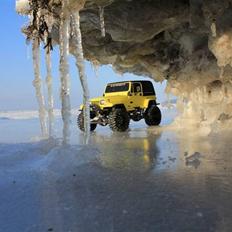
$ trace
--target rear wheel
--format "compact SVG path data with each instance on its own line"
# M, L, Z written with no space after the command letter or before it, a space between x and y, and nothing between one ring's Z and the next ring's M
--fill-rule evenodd
M155 105L151 106L146 110L144 118L146 123L148 126L152 126L159 125L161 121L161 112L159 108Z
M78 116L77 121L78 128L82 131L85 131L84 124L84 115L82 111ZM90 131L94 131L96 129L97 125L98 124L90 124ZM95 112L92 112L91 110L90 115L90 119L92 119L96 116Z
M127 130L129 126L130 119L128 114L126 110L121 108L117 108L119 109L114 109L110 112L108 120L109 126L113 131L123 132Z

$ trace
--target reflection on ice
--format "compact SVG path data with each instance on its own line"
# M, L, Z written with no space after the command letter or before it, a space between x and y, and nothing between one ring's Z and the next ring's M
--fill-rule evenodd
M120 171L141 171L143 172L151 169L155 165L157 161L157 157L159 153L156 142L160 135L149 135L146 131L138 131L127 133L114 133L110 136L96 135L92 137L92 143L96 144L101 152L100 158L101 165L107 168L112 169L117 169Z

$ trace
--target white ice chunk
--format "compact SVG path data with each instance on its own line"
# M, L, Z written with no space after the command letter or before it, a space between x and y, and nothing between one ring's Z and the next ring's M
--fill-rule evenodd
M24 15L28 15L28 14L30 10L29 0L17 0L16 3L16 11L20 14Z
M217 63L219 67L224 67L227 65L228 65L232 66L232 31L229 31L228 29L228 31L224 33L217 37L210 40L209 47L217 59Z
M217 35L217 31L215 22L214 21L211 25L211 32L213 37L216 37Z
M104 12L104 7L99 7L99 13L100 21L101 33L102 37L105 37L105 27Z

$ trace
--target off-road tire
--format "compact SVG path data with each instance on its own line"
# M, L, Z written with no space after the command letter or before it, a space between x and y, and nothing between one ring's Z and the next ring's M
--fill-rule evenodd
M84 124L84 115L82 111L78 116L77 121L78 128L82 131L85 131ZM98 124L90 124L90 131L94 131L96 129L97 125ZM90 119L93 119L96 115L94 112L90 112Z
M160 124L161 120L161 112L159 108L155 105L153 105L149 107L146 111L144 117L145 121L148 126L155 126Z
M126 110L121 108L117 108L119 109L113 109L110 113L108 119L109 127L110 127L112 131L123 132L127 130L129 126L130 119L128 114Z

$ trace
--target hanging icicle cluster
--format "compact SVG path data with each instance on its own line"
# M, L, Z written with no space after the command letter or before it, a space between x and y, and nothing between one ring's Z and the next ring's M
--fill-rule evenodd
M26 35L27 39L27 42L31 41L36 37L45 44L43 48L47 48L47 52L53 49L52 41L51 36L51 31L53 23L53 17L54 13L49 5L47 0L29 0L30 12L30 22L28 26L22 28L22 32Z
M41 127L42 135L46 137L48 136L51 137L53 136L53 123L54 119L53 110L52 80L51 63L51 58L50 51L53 50L52 39L51 34L53 23L53 13L49 5L47 0L29 0L27 6L28 6L29 16L30 21L28 26L24 27L22 30L26 37L27 43L32 42L32 48L34 68L34 79L33 84L35 88L37 100L39 107L39 115ZM47 75L46 79L48 96L48 106L46 110L44 97L41 86L42 80L40 74L40 44L43 43L46 50L45 58L46 62ZM47 128L47 109L48 111L48 131Z
M56 1L57 2L46 0L28 0L30 11L30 24L22 29L27 38L27 42L33 41L33 55L35 79L33 83L35 87L37 99L39 106L39 113L42 133L44 136L48 134L51 138L53 134L53 125L54 121L53 106L54 108L52 89L52 83L51 50L53 50L52 35L52 29L55 21L54 18L58 19L60 23L59 28L60 61L60 66L59 68L60 72L61 90L60 90L62 110L61 111L63 122L63 144L68 144L70 139L71 106L70 101L70 83L68 58L69 54L69 45L70 35L75 42L76 46L74 53L76 59L76 63L79 73L80 82L83 90L84 112L85 138L85 142L88 143L90 130L90 117L89 94L87 79L85 73L84 59L80 26L80 17L79 12L84 6L86 0L78 0L75 12L71 12L68 5L69 1L68 0ZM41 86L42 81L40 75L40 44L43 43L46 50L45 56L47 73L46 80L48 97L47 101L48 105L47 109L48 113L48 132L47 129L47 115L44 98ZM100 12L102 36L105 36L104 19L104 8L101 8ZM56 16L56 12L53 9L54 3L60 10L60 14Z
M62 90L61 94L62 98L62 113L64 124L63 137L64 135L64 143L68 142L69 133L70 111L70 103L68 98L69 94L69 84L68 67L67 58L69 50L69 35L73 36L72 38L76 44L76 48L74 52L74 55L76 59L76 63L79 73L79 77L83 91L84 113L85 142L87 144L89 140L90 126L90 114L89 93L86 75L85 76L84 54L83 56L82 40L80 26L80 17L79 12L84 6L86 0L79 0L78 5L74 12L69 11L68 7L66 6L67 2L63 1L61 22L60 29L60 36L61 58L60 66L61 74Z

